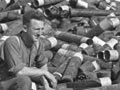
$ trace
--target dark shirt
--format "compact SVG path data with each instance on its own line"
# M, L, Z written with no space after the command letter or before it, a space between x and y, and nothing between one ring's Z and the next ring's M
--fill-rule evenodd
M19 39L19 41L14 37L16 36L12 36L5 41L4 46L4 55L5 61L8 67L8 71L13 73L15 74L25 67L25 66L28 67L34 67L36 62L37 62L37 65L39 62L39 66L42 66L48 62L48 60L45 56L44 51L43 44L39 39L39 44L37 47L36 43L35 43L31 45L30 46L27 42L26 44L22 37L25 35L23 31L22 33L21 33L17 35Z

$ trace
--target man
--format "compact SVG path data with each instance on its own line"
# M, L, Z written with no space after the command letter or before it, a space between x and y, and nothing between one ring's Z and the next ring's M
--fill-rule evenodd
M37 11L27 11L23 16L23 25L24 29L17 36L12 36L5 41L4 46L4 56L6 64L7 64L8 72L13 78L12 79L21 77L20 78L24 76L24 77L27 81L25 82L29 83L27 82L31 83L30 80L35 81L36 81L36 77L38 82L39 80L40 79L38 78L43 77L43 84L47 84L43 86L45 86L45 89L52 90L54 89L51 89L57 87L56 86L56 84L57 82L55 78L52 74L47 71L47 63L48 59L45 57L44 52L43 45L41 41L40 42L40 37L44 31L45 18L43 14ZM18 85L15 90L22 90L22 89L18 88L22 86ZM48 86L48 82L45 81L49 81L50 85L51 84L52 88L51 88ZM30 84L29 85L25 87L29 87L27 88L24 89L25 90L30 90L29 86ZM36 62L38 66L39 65L40 68L35 67Z

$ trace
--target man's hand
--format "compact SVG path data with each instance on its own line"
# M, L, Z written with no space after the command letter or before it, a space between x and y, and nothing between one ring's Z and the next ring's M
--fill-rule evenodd
M54 74L53 76L50 72L46 71L45 72L45 77L49 79L51 84L53 88L56 88L57 84L57 80L55 79Z
M43 78L44 90L56 90L50 87L48 82L46 78L43 76Z

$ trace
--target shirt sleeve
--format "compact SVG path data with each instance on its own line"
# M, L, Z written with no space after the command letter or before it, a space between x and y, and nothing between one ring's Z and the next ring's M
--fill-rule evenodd
M4 54L5 60L8 66L9 72L13 72L11 73L15 74L20 71L20 70L26 66L26 64L22 62L22 58L20 54L20 46L16 38L13 38L11 37L7 39L4 44Z
M36 60L36 64L38 68L39 68L48 63L48 58L46 56L44 46L41 40L39 43L39 45L38 52Z

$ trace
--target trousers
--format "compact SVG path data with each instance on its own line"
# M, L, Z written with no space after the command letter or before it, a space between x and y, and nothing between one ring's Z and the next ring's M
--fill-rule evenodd
M30 78L26 76L18 76L5 80L1 81L0 84L0 90L31 90L31 88L32 82Z

